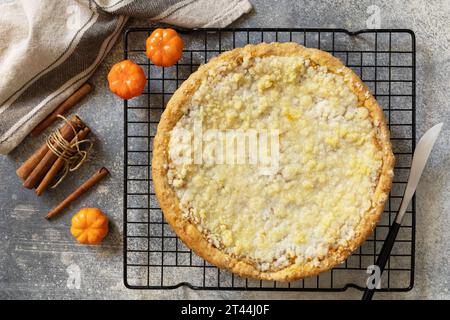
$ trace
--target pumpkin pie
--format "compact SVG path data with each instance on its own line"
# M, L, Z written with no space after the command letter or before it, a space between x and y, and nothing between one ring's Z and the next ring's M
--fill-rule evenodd
M291 281L328 270L345 260L372 232L382 213L392 183L394 160L389 135L382 110L366 86L353 71L342 64L340 60L323 51L304 47L295 43L262 43L232 50L213 58L190 76L173 95L161 117L153 145L152 172L155 192L166 219L182 241L196 253L212 264L243 276L266 280ZM234 162L219 154L223 150L231 154L237 150L234 140L225 140L230 132L244 137L244 150L250 150L251 138L257 137L256 145L267 147L265 162L249 152ZM258 138L269 137L264 144Z

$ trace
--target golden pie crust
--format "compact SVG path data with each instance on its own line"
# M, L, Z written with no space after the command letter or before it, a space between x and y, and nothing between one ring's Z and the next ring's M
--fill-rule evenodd
M263 43L255 45L249 45L226 52L210 60L207 64L203 65L185 81L170 99L158 125L153 147L152 172L155 192L166 219L182 241L198 255L217 267L227 269L242 276L265 280L286 281L291 281L314 275L332 268L345 260L371 234L380 218L391 187L393 175L394 159L388 131L382 110L361 80L352 70L344 66L341 61L324 51L304 47L295 43ZM231 62L242 63L244 57L259 58L272 56L281 57L301 57L308 60L314 65L326 67L328 72L341 75L348 79L348 84L358 100L358 104L369 110L370 118L377 135L376 142L382 154L381 164L376 185L373 192L371 206L362 217L351 240L330 250L318 263L313 264L307 261L300 264L291 264L283 268L263 270L247 258L239 258L222 250L211 244L199 230L196 225L182 215L180 207L180 201L173 187L168 180L169 144L171 131L186 111L186 107L202 81L208 74L210 70L216 69L218 65L226 65Z

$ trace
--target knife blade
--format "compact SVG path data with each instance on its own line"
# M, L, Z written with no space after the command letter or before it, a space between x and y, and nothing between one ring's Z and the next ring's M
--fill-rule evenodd
M400 224L416 189L423 172L425 166L427 162L430 155L432 149L438 137L444 123L439 123L431 128L424 134L420 140L417 145L414 153L410 172L407 185L404 194L399 211L398 212L395 221Z

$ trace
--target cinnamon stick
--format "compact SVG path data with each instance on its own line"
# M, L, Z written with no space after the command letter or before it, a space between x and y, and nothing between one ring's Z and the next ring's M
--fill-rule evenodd
M65 161L64 159L60 157L54 163L50 169L39 184L35 191L38 196L39 196L44 192L46 188L64 165ZM87 127L85 127L85 128L79 131L76 136L72 139L71 144L75 143L76 141L80 141L84 139L89 132L91 130ZM63 153L66 154L66 152Z
M58 115L64 114L90 92L92 91L91 84L86 83L78 89L68 98L62 103L46 118L33 129L30 135L33 137L37 136L43 131L51 125L56 120Z
M16 170L16 174L23 180L25 180L36 166L42 159L48 151L48 147L46 143L45 143Z
M37 186L44 176L48 171L56 160L59 157L50 150L48 150L46 154L29 175L23 184L24 187L31 189ZM67 141L71 141L72 139L79 130L85 127L81 120L78 116L73 116L69 121L75 129L75 133L70 125L64 126L60 131L63 138Z
M27 160L16 170L16 174L23 180L26 180L31 173L44 157L49 150L45 141L40 148ZM72 130L69 124L65 122L64 127L60 128L61 133L66 133ZM70 121L75 121L75 116L70 119Z
M51 219L57 215L72 202L82 195L84 193L98 182L104 178L109 172L104 166L97 171L86 181L71 194L65 199L57 206L47 214L46 219Z

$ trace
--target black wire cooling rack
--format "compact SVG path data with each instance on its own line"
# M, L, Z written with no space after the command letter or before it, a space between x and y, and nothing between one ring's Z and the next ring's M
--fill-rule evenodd
M148 80L144 94L137 98L124 102L125 109L124 130L124 281L127 288L144 289L170 289L185 286L195 289L224 290L341 291L351 287L362 290L365 286L368 266L374 264L400 203L408 178L415 142L415 36L411 30L365 30L354 32L338 29L207 29L189 31L180 30L185 43L184 55L177 65L169 68L162 68L152 65L145 55L145 40L153 29L132 28L126 31L124 41L124 57L130 59L144 67ZM290 283L244 279L216 268L194 254L182 243L164 220L153 190L151 171L152 145L159 118L168 100L181 83L202 64L221 52L250 43L264 42L295 42L327 51L340 59L357 73L368 86L384 110L389 126L396 159L394 184L382 218L372 236L343 263L332 270L313 277ZM409 291L414 285L415 233L415 200L413 199L404 219L381 282L381 291Z

